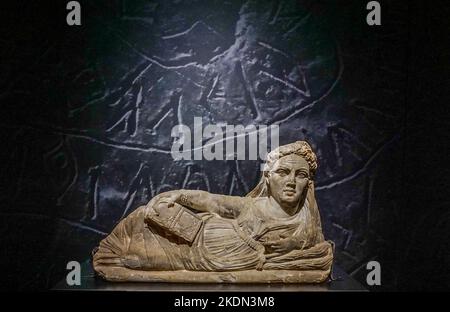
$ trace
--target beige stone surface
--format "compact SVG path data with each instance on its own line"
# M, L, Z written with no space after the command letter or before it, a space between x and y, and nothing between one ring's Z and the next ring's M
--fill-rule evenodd
M186 283L322 283L330 275L330 270L323 271L317 270L302 271L288 270L276 270L258 271L252 270L225 272L212 272L190 271L183 270L181 271L151 271L133 270L122 267L97 267L99 274L107 280L114 282L163 282Z
M325 281L330 274L333 258L333 244L324 240L319 212L314 193L314 175L317 168L317 159L307 142L298 141L280 147L268 154L260 182L246 197L222 195L198 190L174 190L157 195L146 205L138 208L118 224L93 252L93 266L98 275L109 281L176 282L203 283L319 283Z

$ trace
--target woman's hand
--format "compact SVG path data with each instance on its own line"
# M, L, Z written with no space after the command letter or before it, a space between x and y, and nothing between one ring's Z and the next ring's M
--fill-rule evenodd
M173 191L171 191L163 193L157 196L159 197L157 203L166 203L169 208L173 206L174 206L174 204L179 202L179 199L181 195L179 191L175 190Z
M266 253L270 254L271 253L284 253L293 249L294 249L295 245L292 239L288 238L284 238L276 241L272 241L264 242L262 243L266 249Z
M266 253L269 254L275 253L279 254L282 253L286 253L295 249L301 249L305 246L305 242L300 240L298 240L292 237L287 237L289 238L284 238L279 240L273 241L264 242L262 243L266 249Z
M181 195L180 192L176 191L170 191L159 194L152 199L151 202L151 207L157 215L159 215L161 209L165 209L173 207L175 203L178 203L178 201Z

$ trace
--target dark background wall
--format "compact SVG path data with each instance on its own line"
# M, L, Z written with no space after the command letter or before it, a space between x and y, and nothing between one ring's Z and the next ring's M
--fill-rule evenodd
M201 189L223 194L244 195L258 182L260 162L256 161L173 161L171 154L171 128L181 122L192 127L194 116L202 117L205 123L280 125L280 145L302 139L310 142L319 157L316 192L326 237L336 242L336 263L365 285L366 262L377 259L382 265L382 286L374 289L395 290L416 289L447 289L449 280L448 211L448 171L441 165L447 162L449 132L445 104L448 81L448 53L443 52L448 8L404 1L382 1L382 27L369 27L366 23L366 1L106 1L82 1L82 26L66 26L66 1L49 1L45 6L40 2L18 1L2 10L2 30L0 38L0 133L1 139L0 202L2 207L0 220L1 262L7 269L2 288L48 288L64 276L66 263L71 260L85 261L90 252L121 218L160 192L180 188Z

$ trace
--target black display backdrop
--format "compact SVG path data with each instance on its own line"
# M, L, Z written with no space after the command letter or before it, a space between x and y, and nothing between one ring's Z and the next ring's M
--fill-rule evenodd
M66 25L66 1L16 1L11 4L2 4L0 46L0 107L1 165L0 174L2 288L25 289L49 288L65 275L67 261L88 259L91 251L119 220L160 192L178 188L200 189L222 194L245 195L259 180L260 161L174 160L170 153L173 141L171 129L181 123L192 128L194 117L202 117L205 124L262 125L279 125L280 144L306 139L317 153L319 166L315 181L325 236L336 243L336 263L357 280L365 284L368 260L377 260L382 266L382 284L373 290L415 290L448 289L449 263L448 160L448 77L447 26L448 6L407 1L382 1L382 26L367 26L367 1L308 1L304 0L250 1L81 1L82 26Z

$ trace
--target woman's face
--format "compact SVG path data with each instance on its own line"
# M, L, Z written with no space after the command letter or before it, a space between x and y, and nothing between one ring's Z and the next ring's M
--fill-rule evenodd
M307 186L309 178L309 166L306 160L303 157L293 154L278 159L275 163L272 169L269 173L267 177L268 186L270 195L282 206L291 208L296 206L300 200L304 190Z

